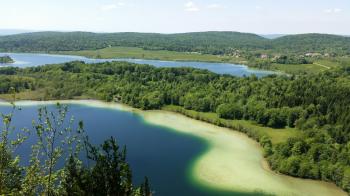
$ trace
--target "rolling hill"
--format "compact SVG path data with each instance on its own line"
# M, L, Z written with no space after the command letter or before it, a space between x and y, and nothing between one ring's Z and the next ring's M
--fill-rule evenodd
M100 49L114 46L133 47L137 47L149 50L164 50L184 52L195 52L209 54L230 54L238 50L249 53L254 52L263 52L303 54L307 52L332 53L340 55L350 54L350 37L322 34L312 34L290 35L285 36L271 40L255 34L235 32L201 32L174 34L140 33L101 33L79 32L37 32L35 33L28 33L4 36L0 36L0 51L13 52L34 52L67 51L90 50Z

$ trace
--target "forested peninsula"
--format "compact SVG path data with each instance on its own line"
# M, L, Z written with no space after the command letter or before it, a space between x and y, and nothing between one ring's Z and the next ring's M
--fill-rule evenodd
M14 61L10 56L0 56L0 64L11 63L15 62Z
M260 79L254 76L240 78L228 75L215 74L205 70L186 68L157 68L147 65L139 65L123 62L115 62L95 64L86 64L81 61L62 64L41 66L22 69L10 67L0 69L0 93L2 98L9 99L10 95L14 90L19 98L26 99L48 100L55 99L95 99L120 102L138 108L146 110L157 109L165 109L179 112L191 117L245 133L259 142L264 149L264 154L270 165L275 171L293 176L333 182L348 192L350 192L350 85L350 68L345 66L315 74L291 76L283 75L278 76L274 75ZM268 128L274 133L286 133L284 137L277 139L262 130ZM295 134L287 134L292 130Z

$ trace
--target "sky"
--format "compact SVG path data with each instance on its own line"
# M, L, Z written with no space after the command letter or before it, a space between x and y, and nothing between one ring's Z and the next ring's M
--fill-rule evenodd
M115 32L146 32L169 33L207 31L231 31L248 32L260 34L285 34L308 33L324 33L350 35L350 0L0 0L0 29L21 29L41 31L45 30L70 31Z

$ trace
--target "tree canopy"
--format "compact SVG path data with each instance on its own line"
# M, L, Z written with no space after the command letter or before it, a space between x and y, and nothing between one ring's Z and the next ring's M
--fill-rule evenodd
M4 56L0 56L0 64L1 64L4 63L2 64L7 63L13 63L14 61L10 56L6 55Z
M349 192L348 172L350 165L350 68L346 66L317 74L292 76L276 75L260 78L253 76L240 78L228 75L220 75L204 70L189 68L158 68L147 65L139 65L123 62L109 62L97 64L86 64L82 62L71 62L66 64L51 65L21 69L17 68L0 68L0 75L8 81L0 90L0 92L8 92L11 85L16 85L15 90L19 92L41 89L43 99L68 99L86 97L110 101L118 101L137 108L146 109L159 109L167 105L175 105L190 110L201 112L210 112L218 114L221 118L252 121L263 126L273 127L283 132L285 127L295 127L300 131L298 137L292 138L285 142L272 146L268 138L259 136L255 138L263 145L272 168L282 173L300 177L332 181Z

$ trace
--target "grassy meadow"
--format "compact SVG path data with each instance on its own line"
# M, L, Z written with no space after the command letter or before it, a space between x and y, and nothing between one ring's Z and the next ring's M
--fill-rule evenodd
M224 62L239 63L244 60L244 59L227 56L222 56L206 54L195 53L185 52L180 52L161 50L145 50L141 48L131 47L110 47L107 48L96 50L68 51L54 52L61 54L74 55L83 56L91 58L103 58L107 59L114 58L124 58L147 59L157 60L186 61L193 61L214 62Z

